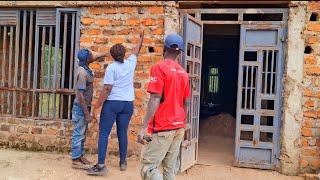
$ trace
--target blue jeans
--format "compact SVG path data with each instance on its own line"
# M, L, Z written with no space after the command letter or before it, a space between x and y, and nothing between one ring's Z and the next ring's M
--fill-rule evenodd
M84 154L84 150L85 136L87 128L87 122L86 122L84 117L84 113L81 106L77 103L74 103L73 105L72 112L72 116L73 130L71 146L71 155L72 159L76 159L80 157Z
M99 126L99 130L98 153L98 164L105 164L106 153L107 149L108 142L108 138L114 123L116 120L117 130L117 134L119 143L120 159L120 163L125 162L127 154L128 139L128 135L127 133L130 120L133 113L133 101L111 101L108 100L104 102L101 112Z

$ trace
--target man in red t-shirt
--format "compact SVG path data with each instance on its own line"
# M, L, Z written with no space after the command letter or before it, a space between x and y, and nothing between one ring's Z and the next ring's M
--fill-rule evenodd
M141 176L143 180L156 180L160 179L171 180L175 179L175 176L179 151L184 135L184 128L186 123L188 104L190 95L189 76L185 70L180 66L176 60L177 57L183 49L183 39L178 34L170 34L165 38L164 60L154 65L151 70L151 76L147 91L150 93L150 99L148 105L147 113L144 119L144 125L138 136L138 141L141 143L146 145L141 158ZM157 169L161 163L163 167L163 174Z

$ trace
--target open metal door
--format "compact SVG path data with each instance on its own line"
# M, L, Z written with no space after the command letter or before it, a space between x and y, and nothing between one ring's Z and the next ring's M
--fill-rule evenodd
M283 53L284 29L281 25L271 25L267 26L257 25L241 25L241 34L239 60L238 91L237 102L237 115L236 119L237 123L235 145L235 166L258 168L265 169L274 169L278 161L279 147L279 131L281 116L281 82L284 57Z
M184 171L192 166L196 163L198 154L198 145L199 123L200 97L201 76L202 42L203 26L200 20L198 20L186 14L183 18L183 34L185 45L185 50L183 56L182 54L181 63L189 74L190 76L191 100L191 104L189 107L189 113L187 119L187 125L185 131L185 136L181 146L180 159L180 171Z

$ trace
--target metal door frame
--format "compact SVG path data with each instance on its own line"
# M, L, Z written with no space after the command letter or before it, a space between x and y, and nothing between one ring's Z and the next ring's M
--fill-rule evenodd
M180 171L184 171L189 168L193 166L196 162L198 158L198 148L199 126L200 100L201 96L200 97L201 89L201 79L202 57L203 30L203 26L202 22L194 18L187 14L184 14L183 19L183 26L187 27L189 21L194 23L200 26L200 42L192 41L188 41L187 28L183 28L183 34L185 50L182 54L180 63L186 70L189 73L190 77L191 101L190 105L188 108L187 124L185 130L186 134L184 139L181 145L180 154L181 158L180 159ZM188 44L192 45L190 56L187 56ZM189 66L189 72L188 69L188 63L191 63L191 70ZM197 111L194 111L193 107L197 107ZM198 97L197 101L196 103L194 97ZM196 50L198 53L198 57L196 57ZM183 156L188 157L188 159L184 159ZM198 65L198 70L196 65L196 64ZM198 80L198 83L195 82Z
M238 82L237 97L237 122L235 144L235 159L234 164L235 166L256 168L267 169L275 169L279 165L278 158L280 151L280 139L281 111L282 97L281 97L283 72L284 62L285 59L284 54L285 43L283 43L286 30L282 26L278 25L274 25L266 27L262 26L254 25L241 25L241 35L239 54ZM261 65L258 61L262 59L262 51L266 50L269 51L268 47L265 49L261 49L261 47L248 48L244 47L243 40L247 37L244 31L248 29L255 30L278 30L278 39L277 44L278 49L274 48L278 53L278 64L276 67L276 73L277 71L275 87L276 85L275 95L270 95L270 99L274 99L274 112L270 111L263 112L260 106L260 102L263 96L268 99L267 95L261 95L261 85L259 75L261 75L261 71L262 69ZM238 161L239 155L239 147L252 147L251 142L240 141L240 129L242 128L248 128L248 126L242 124L240 128L241 121L241 117L242 113L247 114L254 115L253 136L253 141L254 147L270 149L272 151L271 164L252 164ZM241 95L239 95L241 92L241 85L243 78L241 74L243 73L243 67L244 63L241 59L243 58L245 49L247 51L253 50L258 52L257 63L245 63L248 65L257 66L257 70L256 105L256 110L245 110L241 109ZM273 147L268 143L262 143L257 140L259 136L257 133L259 133L261 129L261 125L257 125L261 121L256 117L260 115L272 115L274 118L274 122L277 122L277 124L273 125L273 141L276 142ZM268 129L266 127L265 131L261 132L268 132ZM256 146L255 143L259 143L261 145ZM249 130L253 130L249 128L248 131ZM276 117L278 120L276 121Z
M288 14L288 8L220 8L212 9L204 8L202 9L181 9L179 10L180 14L184 14L185 13L190 14L194 14L195 18L201 21L204 25L209 24L239 24L262 25L275 25L277 24L282 26L285 27L287 26ZM282 21L244 21L243 19L243 15L246 14L268 14L271 13L282 13L283 15ZM237 20L201 20L201 15L203 14L238 14L238 16Z
M238 24L242 26L245 25L250 26L271 27L275 25L282 28L282 32L283 38L281 41L285 41L285 39L287 32L288 8L269 8L271 9L263 8L229 8L231 9L223 8L216 9L179 9L180 14L184 14L186 13L190 15L194 14L195 19L197 19L203 23L203 25L208 24ZM282 43L282 51L279 50L279 52L283 52L278 57L282 60L276 70L282 75L279 75L276 84L277 86L276 93L280 96L276 102L275 100L275 107L281 107L283 103L283 99L281 94L283 87L281 82L283 78L285 55L286 43ZM246 13L260 14L275 13L282 13L282 21L244 21L242 15ZM238 13L238 19L233 21L201 21L201 15L205 13L222 14ZM282 112L280 108L277 108L275 111L279 118L278 124L273 126L277 127L276 133L275 135L278 139L274 149L276 151L276 155L279 156L280 150L280 138L279 140L280 135L281 121ZM275 157L276 161L274 165L271 169L273 169L279 165L278 157ZM259 167L257 168L270 169L270 167ZM237 165L244 166L235 162L236 167ZM237 94L237 105L239 102ZM235 142L235 148L237 147L237 142ZM240 61L238 67L240 70ZM237 137L236 136L234 140L237 141ZM181 24L181 22L179 27L183 27ZM237 117L238 115L238 107L237 109ZM237 127L236 134L237 132L239 127ZM241 31L240 33L240 39L241 37ZM240 51L241 46L238 50ZM251 166L245 166L248 167L253 167ZM181 21L181 15L180 18Z

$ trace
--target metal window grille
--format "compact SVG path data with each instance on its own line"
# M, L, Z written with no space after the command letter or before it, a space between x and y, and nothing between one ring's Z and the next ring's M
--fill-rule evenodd
M0 114L17 117L27 117L37 119L71 119L71 105L74 98L73 81L73 74L75 66L74 56L79 47L78 43L79 35L79 12L75 9L16 9L12 10L0 10L0 66L1 70L0 77Z
M212 93L218 93L219 89L219 72L218 68L212 67L210 67L209 70L209 83L208 81L209 88L209 92Z

